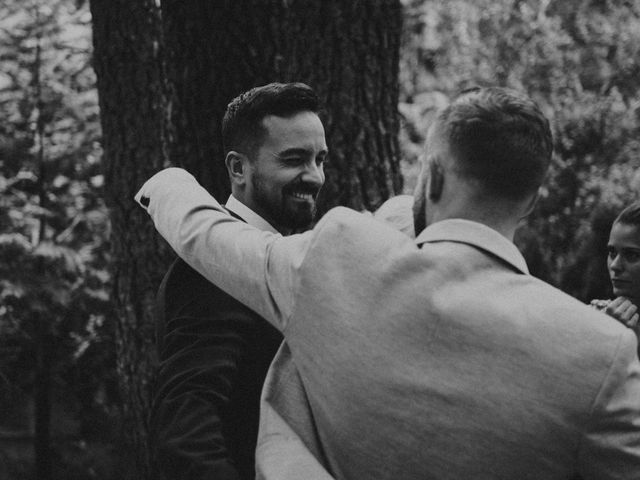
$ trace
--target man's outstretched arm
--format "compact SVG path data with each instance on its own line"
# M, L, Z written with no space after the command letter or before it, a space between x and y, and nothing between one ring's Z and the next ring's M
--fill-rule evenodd
M235 219L186 171L178 168L169 168L158 173L146 182L136 195L136 201L148 211L157 229L178 255L203 276L265 318L277 328L283 330L291 314L294 296L297 286L297 267L302 262L310 239L309 233L285 237L257 229Z

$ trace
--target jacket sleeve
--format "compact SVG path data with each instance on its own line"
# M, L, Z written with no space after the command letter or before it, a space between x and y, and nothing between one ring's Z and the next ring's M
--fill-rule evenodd
M261 429L266 430L265 434L259 443L256 452L256 480L335 480L327 469L281 416L267 403L263 403L261 410Z
M328 463L322 449L310 404L302 380L292 359L288 345L284 342L275 356L265 380L260 407L260 426L256 451L256 480L333 480Z
M224 295L215 295L215 287L179 260L172 267L160 288L158 306L158 353L160 362L153 390L150 417L150 436L152 463L156 472L155 478L178 479L206 479L235 480L242 478L232 458L226 432L225 412L237 380L239 363L246 349L246 335L254 318L249 310L234 302L237 308L225 308L220 302L230 298Z
M593 403L590 422L580 449L578 458L580 475L585 480L606 480L640 478L640 364L637 356L635 335L629 330L624 330L619 339L618 347L606 377Z
M299 282L298 269L304 258L311 239L311 232L286 237L257 229L234 218L186 171L178 168L168 168L157 173L147 181L136 195L136 200L150 215L158 231L180 257L194 269L213 283L274 325L279 331L284 331L294 308L294 300Z

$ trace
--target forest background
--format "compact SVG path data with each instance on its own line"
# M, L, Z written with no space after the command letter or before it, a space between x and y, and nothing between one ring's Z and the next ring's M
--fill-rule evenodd
M93 62L92 17L89 3L75 0L0 0L0 280L0 478L13 479L33 478L90 479L126 478L126 442L120 441L123 427L122 396L116 367L118 311L113 302L113 227L105 199L105 177L100 112ZM399 58L399 142L403 192L412 193L425 134L433 113L458 91L472 85L501 85L523 90L533 97L552 121L555 140L554 161L539 204L516 238L535 274L584 301L609 295L605 264L605 244L611 220L623 205L638 199L640 152L640 6L634 1L580 0L403 0Z

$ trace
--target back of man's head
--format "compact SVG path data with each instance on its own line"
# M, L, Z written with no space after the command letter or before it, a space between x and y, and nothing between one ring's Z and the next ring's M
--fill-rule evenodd
M265 133L261 123L264 118L270 115L287 117L303 111L319 112L319 100L312 88L303 83L271 83L266 85L253 88L233 99L228 105L222 124L222 136L225 157L231 149L245 154L251 157L262 140Z
M435 127L440 141L446 141L455 161L455 166L460 176L474 181L489 195L507 200L521 200L534 193L542 183L551 160L552 148L552 137L548 121L533 100L518 92L503 88L492 87L470 89L463 92L437 116Z

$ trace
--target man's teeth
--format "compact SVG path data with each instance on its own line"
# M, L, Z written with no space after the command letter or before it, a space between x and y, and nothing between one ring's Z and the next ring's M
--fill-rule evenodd
M311 201L313 200L313 195L309 193L293 192L292 191L291 196L292 196L299 199Z

